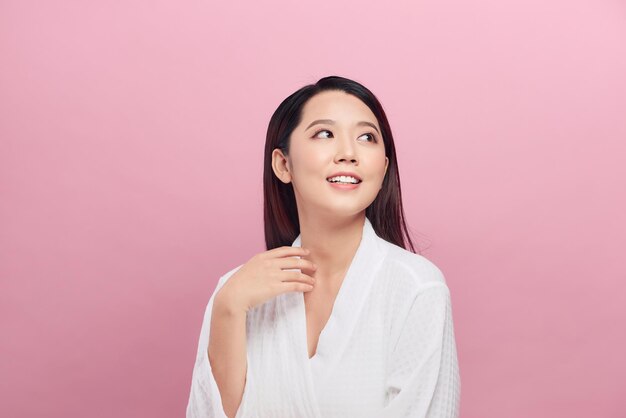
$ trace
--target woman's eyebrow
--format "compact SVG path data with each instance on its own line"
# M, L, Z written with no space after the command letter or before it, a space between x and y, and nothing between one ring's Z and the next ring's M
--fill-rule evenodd
M330 119L320 119L312 122L307 126L305 130L307 130L312 126L318 124L335 124L335 121ZM374 129L380 134L380 133L378 129L373 123L366 121L360 121L356 123L356 126L370 126Z

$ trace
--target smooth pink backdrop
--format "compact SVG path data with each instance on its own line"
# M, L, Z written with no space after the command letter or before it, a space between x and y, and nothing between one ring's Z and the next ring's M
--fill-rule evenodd
M385 106L396 140L406 215L423 253L442 269L451 290L462 382L462 418L624 417L626 276L623 260L626 240L626 4L622 1L561 0L374 2L343 1L295 2L122 1L111 2L3 0L0 6L0 411L1 417L184 417L202 315L219 276L263 250L261 181L265 131L272 112L288 94L331 73L351 77L371 88Z

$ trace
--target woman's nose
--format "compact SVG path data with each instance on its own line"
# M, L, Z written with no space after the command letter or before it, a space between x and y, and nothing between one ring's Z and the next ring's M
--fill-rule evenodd
M357 162L356 150L355 145L352 141L345 138L345 137L336 142L338 147L336 159L339 161L346 160L353 162Z

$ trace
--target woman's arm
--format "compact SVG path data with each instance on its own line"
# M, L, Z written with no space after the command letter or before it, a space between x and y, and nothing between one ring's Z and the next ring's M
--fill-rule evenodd
M196 358L193 370L189 398L186 410L186 418L228 418L237 415L232 413L230 407L228 416L224 408L225 404L229 405L227 390L228 383L223 384L224 388L219 388L216 378L217 371L213 369L211 362L220 370L219 376L227 375L221 371L229 369L220 367L223 361L218 353L219 359L213 358L213 350L211 350L211 360L209 360L209 339L218 343L216 352L224 351L219 349L222 345L220 341L225 340L227 345L229 338L218 335L213 340L211 333L214 310L219 317L223 316L223 296L221 290L226 282L242 265L241 265L221 276L212 295L209 300L205 309L196 354ZM245 385L243 394L238 406L233 410L239 412L246 398L246 394L251 391L254 384L250 369L246 367L249 359L244 364L246 368ZM216 319L215 334L222 334L219 329L228 328L237 316L226 316L226 320ZM226 403L222 401L221 391L224 391ZM220 294L220 304L217 303L217 294ZM229 375L224 379L220 379L221 382L228 381ZM230 305L231 308L239 305Z
M246 416L249 410L253 415L258 397L255 392L256 378L253 374L247 347L247 316L250 309L280 294L297 291L304 292L313 290L314 278L295 269L316 269L312 262L301 258L308 253L303 248L284 246L255 255L247 262L231 270L221 277L206 307L201 329L187 410L187 418L229 418Z
M234 418L241 402L246 381L247 362L246 335L246 310L235 308L227 294L217 293L213 307L208 350L207 354L221 397L224 411L229 418Z

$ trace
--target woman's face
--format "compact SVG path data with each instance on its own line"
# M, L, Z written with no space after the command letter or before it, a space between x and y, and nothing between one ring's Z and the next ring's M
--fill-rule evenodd
M356 97L341 91L324 91L309 99L303 108L302 121L291 134L289 156L285 157L279 149L273 150L273 170L284 183L292 182L298 207L298 211L301 215L352 216L364 211L375 199L380 189L387 169L388 161L378 122L372 111ZM335 186L326 179L338 172L352 172L362 180L356 187L344 186Z

